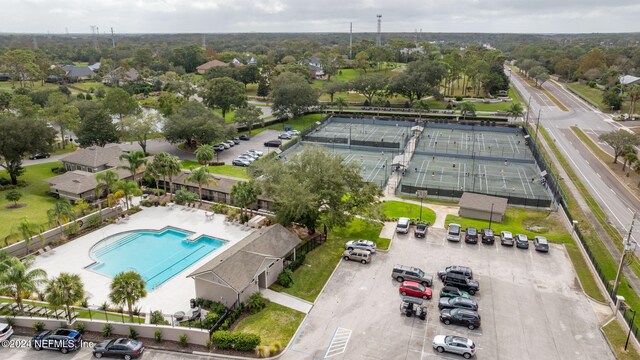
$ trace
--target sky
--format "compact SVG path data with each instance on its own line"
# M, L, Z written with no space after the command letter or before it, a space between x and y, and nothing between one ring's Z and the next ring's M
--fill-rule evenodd
M1 17L0 32L35 33L91 33L90 26L97 26L102 33L113 27L116 33L212 33L249 32L348 32L351 21L355 32L373 32L377 31L376 14L382 14L382 32L453 32L512 33L567 33L640 32L640 0L349 0L104 0L0 0Z

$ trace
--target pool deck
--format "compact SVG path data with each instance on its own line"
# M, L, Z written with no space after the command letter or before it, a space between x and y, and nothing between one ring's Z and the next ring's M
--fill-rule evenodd
M202 210L188 209L181 206L171 207L155 207L145 208L140 212L129 217L127 221L106 226L56 248L45 255L37 256L34 266L45 270L50 278L56 276L62 272L75 273L81 276L91 306L98 306L108 300L111 278L84 268L94 262L89 255L91 247L104 238L124 231L150 229L157 230L169 226L211 236L228 242L224 246L199 260L154 290L148 292L147 296L137 304L143 311L160 310L167 314L188 309L190 299L195 297L195 287L192 279L185 276L198 267L224 252L228 248L251 233L253 229L237 225L224 223L225 215L216 215L211 219L207 219L206 212Z

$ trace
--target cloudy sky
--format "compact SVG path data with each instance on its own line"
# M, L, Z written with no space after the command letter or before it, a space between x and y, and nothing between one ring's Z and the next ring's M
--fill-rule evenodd
M97 25L102 32L112 27L118 33L172 33L275 32L346 32L353 21L354 32L376 32L376 14L383 14L382 32L411 32L419 28L424 32L479 32L548 33L640 32L640 0L349 0L98 0L0 0L1 17L0 32L45 33L89 33L91 25Z

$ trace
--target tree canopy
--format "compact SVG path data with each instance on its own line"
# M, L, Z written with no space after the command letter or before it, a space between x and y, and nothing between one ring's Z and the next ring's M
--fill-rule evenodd
M241 107L245 105L247 100L245 89L243 84L228 77L210 79L204 86L204 88L200 95L206 105L212 108L221 108L223 119L227 112L233 108Z
M290 72L283 72L274 79L272 86L272 90L271 97L273 102L272 107L273 112L277 115L287 117L297 117L303 114L312 106L317 105L318 99L318 95L315 91L303 76Z
M195 101L188 101L175 111L176 112L167 118L164 127L165 138L172 143L184 142L192 146L194 142L199 144L212 143L226 138L234 133L235 129L228 126L222 118L216 115L199 102Z

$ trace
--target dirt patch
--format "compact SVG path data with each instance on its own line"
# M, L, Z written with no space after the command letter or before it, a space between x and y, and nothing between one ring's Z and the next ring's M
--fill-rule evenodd
M9 204L11 205L6 205L5 208L10 209L15 209L27 207L27 204Z

